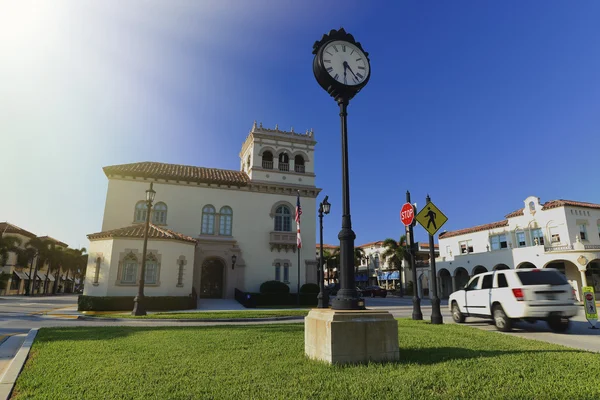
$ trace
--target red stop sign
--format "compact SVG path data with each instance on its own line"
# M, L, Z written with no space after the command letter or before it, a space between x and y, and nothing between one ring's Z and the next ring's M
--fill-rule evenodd
M409 203L405 203L402 207L400 213L400 218L402 222L405 226L407 226L411 225L414 219L414 211L413 206Z

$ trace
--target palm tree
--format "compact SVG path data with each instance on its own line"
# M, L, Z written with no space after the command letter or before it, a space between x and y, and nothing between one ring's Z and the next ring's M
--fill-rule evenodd
M408 261L409 257L409 253L407 247L407 239L405 235L402 235L397 243L394 239L388 238L384 240L383 245L385 249L381 254L381 257L386 260L389 266L399 271L400 291L400 296L403 296L403 288L402 273L401 269L403 259Z
M19 248L22 243L21 239L17 237L11 236L0 236L0 266L4 266L8 260L9 252L15 252L16 249Z
M29 266L29 274L31 277L31 271L33 267L33 262L35 258L36 254L36 250L31 247L21 248L17 249L16 254L17 252L17 258L16 265L25 269ZM25 288L25 293L29 295L29 284Z
M35 285L35 281L37 277L37 273L40 267L44 265L44 264L48 258L48 253L49 247L51 243L49 240L36 237L31 239L25 246L34 249L36 261L35 266L33 274L30 268L30 287L29 294L32 295L34 294Z
M363 249L359 247L355 247L354 250L354 258L355 274L355 278L358 273L359 267L365 257L365 252Z
M87 257L86 252L86 248L76 249L72 249L68 248L65 254L66 257L64 261L63 270L66 272L65 277L65 282L67 282L69 277L69 272L71 272L74 280L75 275L79 269L79 271L84 270L87 263Z

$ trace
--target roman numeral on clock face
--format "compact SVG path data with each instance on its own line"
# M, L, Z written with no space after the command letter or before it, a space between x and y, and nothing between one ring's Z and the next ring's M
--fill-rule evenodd
M333 68L332 67L328 67L327 70L327 72L329 72L333 71Z

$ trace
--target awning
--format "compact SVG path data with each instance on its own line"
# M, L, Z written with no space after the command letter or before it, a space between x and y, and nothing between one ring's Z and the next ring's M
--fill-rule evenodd
M51 281L55 281L55 279L53 275L51 274L46 275L48 276L48 280Z
M45 281L46 277L47 276L43 273L38 271L37 276L39 280Z
M18 276L19 279L24 280L28 280L28 276L25 273L14 270L13 273Z

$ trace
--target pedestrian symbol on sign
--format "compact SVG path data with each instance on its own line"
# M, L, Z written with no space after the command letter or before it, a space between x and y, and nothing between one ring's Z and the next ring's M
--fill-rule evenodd
M434 231L435 230L437 230L437 227L435 221L436 217L436 213L430 209L432 208L428 206L428 208L427 206L428 211L426 214L426 215L429 219L427 223L427 230L429 230L431 224L433 224Z

